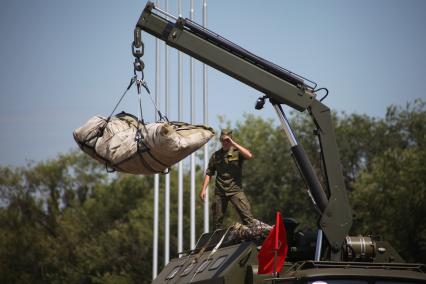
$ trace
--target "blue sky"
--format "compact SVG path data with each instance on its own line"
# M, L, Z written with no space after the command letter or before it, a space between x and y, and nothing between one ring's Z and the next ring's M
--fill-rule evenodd
M7 0L0 3L0 71L0 165L20 166L31 160L38 161L50 158L76 147L71 132L93 115L108 115L127 84L132 73L132 58L130 50L134 27L146 1L109 1ZM426 1L417 0L302 1L241 1L208 0L208 28L260 56L308 78L329 89L331 94L324 102L334 110L383 117L388 105L402 105L417 98L426 98L422 87L426 80L426 16ZM261 113L253 109L254 102L260 93L214 70L209 68L209 124L218 128L217 115L224 115L231 121L241 120L244 113L254 113L267 118L275 118L272 108L267 106ZM155 40L144 33L146 78L151 88L155 92ZM170 119L177 120L176 51L171 51L171 104ZM188 57L184 56L185 121L189 121L189 92ZM131 92L119 109L134 113L138 110L135 92ZM202 122L201 85L196 83L197 122ZM153 121L153 109L145 96L144 111L148 120ZM201 0L195 0L195 20L201 23ZM159 90L160 108L164 107L164 80ZM189 0L183 0L183 16L189 16ZM196 82L201 80L201 64L196 63ZM176 15L176 0L169 0L171 13ZM164 56L160 61L164 66ZM165 52L162 44L161 53Z

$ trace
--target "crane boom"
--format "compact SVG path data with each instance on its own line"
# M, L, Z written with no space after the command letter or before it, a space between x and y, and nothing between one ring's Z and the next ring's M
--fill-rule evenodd
M315 89L317 84L258 56L246 50L232 42L187 19L176 18L155 7L152 2L148 2L139 19L135 28L135 46L139 47L141 43L140 31L142 30L162 40L167 44L261 92L270 100L278 114L285 130L291 132L281 105L287 105L301 112L307 110L311 116L316 126L325 170L326 190L324 190L302 148L293 137L291 144L291 149L306 181L315 202L321 212L319 226L323 231L331 251L330 260L340 260L341 247L352 225L352 214L347 197L337 145L329 108L316 98ZM176 22L171 22L168 18L174 19Z

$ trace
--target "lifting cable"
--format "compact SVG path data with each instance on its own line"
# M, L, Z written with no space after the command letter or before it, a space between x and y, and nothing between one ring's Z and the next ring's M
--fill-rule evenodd
M152 97L146 81L144 79L144 63L141 59L144 53L144 45L141 40L140 35L140 28L138 38L135 31L135 40L132 44L132 53L135 58L133 65L133 74L128 85L122 94L109 115L105 120L105 124L99 128L96 134L96 144L98 139L102 136L107 126L118 107L132 86L136 84L138 98L139 112L139 117L134 117L137 121L135 139L139 155L145 152L148 152L149 156L159 163L164 165L150 153L150 148L143 142L144 138L141 129L141 124L145 128L145 132L148 133L143 115L142 102L142 87L145 89L159 117L159 122L169 122L168 118L159 110ZM108 172L114 172L118 165L112 165L105 159L105 167ZM155 172L156 171L146 164L145 166Z
M144 74L143 70L145 65L141 58L144 54L144 45L141 40L139 44L139 48L137 48L137 44L133 40L132 47L132 53L135 58L133 65L133 71L134 75L131 77L130 82L113 109L106 121L106 125L110 121L117 108L124 98L127 93L136 82L137 93L138 97L139 112L138 116L138 130L136 136L136 140L138 141L143 138L139 128L140 123L145 127L145 122L143 114L142 101L142 86L147 93L150 100L155 109L155 110L159 117L159 121L169 121L166 115L164 115L158 108L151 95L151 93L147 83L144 79Z

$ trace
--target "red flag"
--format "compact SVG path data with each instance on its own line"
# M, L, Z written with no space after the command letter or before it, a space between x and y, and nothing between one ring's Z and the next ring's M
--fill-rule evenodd
M275 267L276 265L276 272L280 272L284 264L288 249L286 232L285 227L282 221L281 214L280 212L276 212L276 223L263 243L260 251L258 254L258 274L267 274L274 273Z

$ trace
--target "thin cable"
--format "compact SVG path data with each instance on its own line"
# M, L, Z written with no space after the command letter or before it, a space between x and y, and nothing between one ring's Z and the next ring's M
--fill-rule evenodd
M140 115L141 118L140 119L141 122L144 123L143 113L142 106L141 96L139 96L139 101Z
M148 93L150 99L161 121L162 120L165 118L167 119L167 117L165 117L157 107L157 106L150 93Z
M135 82L136 80L136 76L133 76L131 79L131 80L128 86L124 92L115 106L113 110L109 116L108 117L108 121L109 121L111 117L117 108L118 106L121 102L126 94Z
M328 96L329 92L327 88L320 88L313 91L315 92L315 93L319 91L323 90L327 93L319 100L321 102Z

